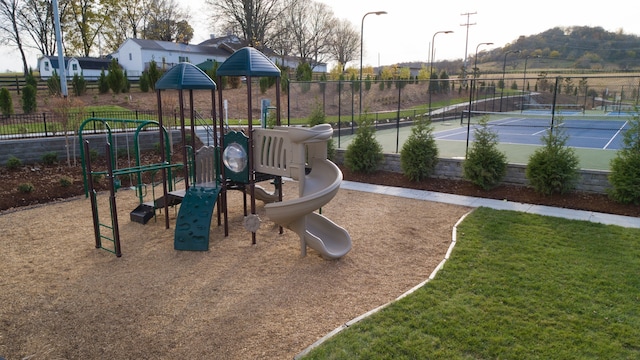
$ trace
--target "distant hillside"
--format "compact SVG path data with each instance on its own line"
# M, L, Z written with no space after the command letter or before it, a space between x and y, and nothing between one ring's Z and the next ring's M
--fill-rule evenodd
M636 70L640 69L640 37L636 35L625 34L621 31L617 32L609 32L600 27L574 26L565 28L556 27L535 35L521 37L504 47L480 52L477 61L482 70L500 72L505 63L505 54L510 51L506 59L506 66L511 68L522 67L523 60L527 59L529 69L569 69L597 71L617 71ZM434 66L439 70L445 70L451 74L460 73L463 63L462 59L454 60L438 61ZM473 67L475 54L469 54L468 65L469 71ZM421 64L413 62L398 65L420 68Z

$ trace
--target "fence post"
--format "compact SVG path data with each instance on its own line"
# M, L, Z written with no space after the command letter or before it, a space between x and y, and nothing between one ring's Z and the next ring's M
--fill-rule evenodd
M17 94L20 95L20 89L19 82L17 74L15 77L16 81L16 86Z
M43 112L43 119L44 129L45 137L49 136L48 135L47 129L46 114L47 113Z

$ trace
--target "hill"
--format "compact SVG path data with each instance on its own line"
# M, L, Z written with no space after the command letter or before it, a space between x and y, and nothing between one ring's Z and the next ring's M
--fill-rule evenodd
M621 30L617 32L608 32L601 27L573 26L571 27L556 27L531 36L521 36L503 47L493 49L489 51L482 51L478 55L477 64L485 72L501 72L504 65L506 52L512 53L506 59L508 67L520 60L528 59L528 69L570 69L592 71L627 71L640 69L640 37L632 34L626 34ZM446 70L450 75L459 73L463 65L463 59L438 61L433 65L439 70ZM417 63L404 63L398 65L414 68L419 68L425 63ZM469 68L473 67L475 54L470 53L468 60Z

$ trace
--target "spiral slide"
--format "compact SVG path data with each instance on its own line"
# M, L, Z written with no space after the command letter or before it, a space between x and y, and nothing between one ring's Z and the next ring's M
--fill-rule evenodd
M306 246L310 247L319 253L324 259L336 259L342 257L350 251L352 244L350 235L346 230L324 216L314 211L331 201L338 191L342 180L342 172L334 163L326 159L312 158L310 163L311 171L300 180L301 192L301 197L291 200L271 203L265 205L266 215L276 223L297 233L300 238L302 256L306 255Z

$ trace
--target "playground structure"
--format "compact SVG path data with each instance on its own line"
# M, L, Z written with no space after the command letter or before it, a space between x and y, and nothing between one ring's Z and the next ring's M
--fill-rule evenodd
M267 216L280 226L291 229L300 237L301 255L305 256L308 245L326 259L341 258L351 250L351 238L347 231L324 216L315 212L335 196L342 180L342 174L337 166L327 159L327 141L334 135L330 125L320 125L310 128L280 126L280 89L276 86L276 125L273 129L253 128L251 89L252 77L277 77L276 84L280 82L280 70L265 56L256 49L248 47L238 50L217 69L218 84L223 76L243 76L247 78L248 126L242 131L229 131L216 116L215 95L216 83L198 68L188 63L181 63L170 69L156 84L159 117L157 122L127 120L124 124L137 126L133 142L137 165L124 168L115 169L110 128L106 119L88 119L86 123L99 122L105 126L108 138L105 150L107 157L107 170L96 171L92 168L89 154L89 141L83 141L81 136L85 188L91 198L96 246L122 256L116 208L117 177L133 174L137 180L135 186L140 205L131 213L131 219L143 224L156 215L156 210L164 209L165 227L169 228L169 207L180 205L176 219L173 247L177 250L208 251L210 227L214 209L217 205L218 226L224 225L224 235L228 235L227 190L241 190L244 194L244 227L251 232L253 245L261 222L256 212L256 199L264 201ZM193 90L211 90L213 129L213 145L203 147L195 151L195 119L193 97ZM162 91L178 90L182 163L172 163L170 134L163 125L162 112ZM137 138L141 129L152 124L159 128L160 163L140 166ZM96 175L104 175L109 184L109 204L110 224L100 223L95 189L92 178ZM146 172L162 173L162 197L156 198L154 189L157 184L151 182L152 201L144 201L145 186L142 175ZM282 201L282 177L288 177L299 182L299 198ZM185 119L184 90L189 93L190 142ZM270 180L276 188L272 194L255 183ZM219 108L222 113L223 89L218 89ZM101 246L104 239L114 242L111 249ZM247 212L247 192L250 199L250 213ZM181 170L183 178L178 178L176 168ZM183 188L177 189L177 183L183 184ZM110 235L102 235L105 228Z

